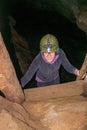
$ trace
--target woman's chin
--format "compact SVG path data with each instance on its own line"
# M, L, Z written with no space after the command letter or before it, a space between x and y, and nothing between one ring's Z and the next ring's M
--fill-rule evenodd
M52 59L50 59L46 61L50 63L51 61L52 63Z

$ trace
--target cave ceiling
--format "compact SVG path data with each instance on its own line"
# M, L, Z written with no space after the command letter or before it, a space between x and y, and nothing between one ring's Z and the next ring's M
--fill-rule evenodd
M35 10L36 8L36 10L49 11L53 11L62 15L63 16L64 16L70 20L72 22L76 22L77 26L83 31L87 34L87 0L34 0L36 1L28 0L13 0L13 4L17 4L22 3L23 5L23 3L25 4L26 2L27 6L31 7Z

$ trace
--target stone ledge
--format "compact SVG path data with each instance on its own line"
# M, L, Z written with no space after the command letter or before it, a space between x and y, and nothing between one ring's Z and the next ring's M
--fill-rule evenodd
M63 97L72 96L79 95L83 93L83 85L84 81L82 80L78 80L80 81L75 81L61 84L48 86L44 87L32 88L33 89L29 88L31 89L25 89L24 91L26 99L26 101L40 101L54 98Z

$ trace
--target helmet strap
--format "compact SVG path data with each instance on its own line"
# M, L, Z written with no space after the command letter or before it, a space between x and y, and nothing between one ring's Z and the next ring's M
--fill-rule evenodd
M59 49L60 50L58 47L56 53L59 53Z

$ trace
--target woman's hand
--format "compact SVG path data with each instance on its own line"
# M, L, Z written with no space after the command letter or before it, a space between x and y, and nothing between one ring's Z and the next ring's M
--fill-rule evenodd
M86 77L87 73L85 73L82 75L80 75L80 72L77 68L75 71L75 75L78 76L80 76L82 80L83 79Z
M80 76L80 72L77 68L75 71L75 74L76 76Z

